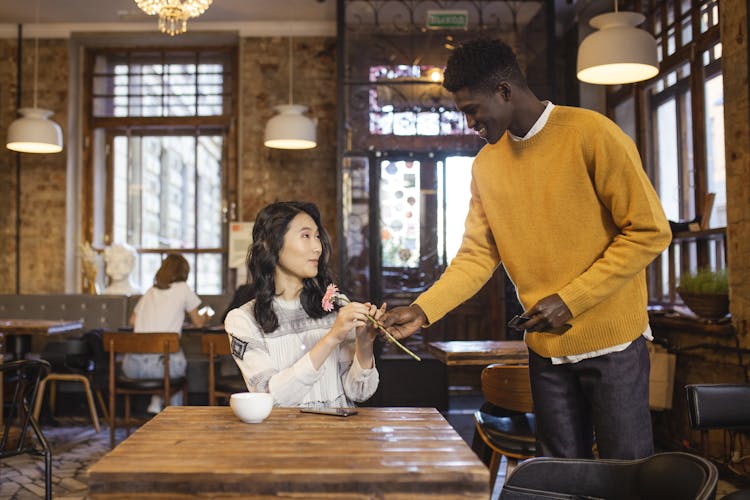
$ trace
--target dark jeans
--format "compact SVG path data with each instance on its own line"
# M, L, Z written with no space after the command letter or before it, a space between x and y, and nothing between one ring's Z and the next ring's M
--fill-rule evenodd
M536 418L536 431L540 456L576 458L592 458L592 445L595 432L599 458L624 459L637 459L653 454L653 442L649 402L649 381L650 363L645 339L639 336L626 350L567 364L553 365L550 359L542 357L530 351L529 368Z

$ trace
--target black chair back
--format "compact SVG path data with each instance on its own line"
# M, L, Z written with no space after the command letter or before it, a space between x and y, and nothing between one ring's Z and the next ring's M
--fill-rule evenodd
M718 428L746 430L750 428L750 384L693 384L685 386L688 403L690 426L695 429L714 429Z
M534 458L522 463L510 474L500 496L501 500L561 499L654 500L670 499L675 500L714 500L718 478L717 468L709 461L699 456L680 452L666 452L636 460L613 460Z

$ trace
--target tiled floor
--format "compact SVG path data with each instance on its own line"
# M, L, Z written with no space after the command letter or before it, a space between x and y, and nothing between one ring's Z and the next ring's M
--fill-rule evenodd
M87 495L87 469L109 450L109 434L106 426L97 434L86 418L68 417L59 419L57 427L43 426L43 432L52 450L52 469L53 499L60 500L85 499ZM44 479L43 458L26 455L20 455L1 461L0 466L0 498L5 499L22 500L44 498ZM125 437L124 429L118 429L117 436L118 442Z
M87 469L109 450L109 435L106 425L97 435L86 418L67 417L59 419L57 426L44 426L43 431L53 450L53 497L57 500L87 499ZM44 497L43 462L41 458L24 455L3 460L0 464L0 498L11 500L39 499ZM462 437L471 445L474 431L473 412L482 404L482 397L475 394L465 394L460 396L452 396L450 400L450 409L446 415L448 420ZM719 484L716 498L720 499L737 488L729 482L721 480ZM125 438L124 429L118 429L117 442Z

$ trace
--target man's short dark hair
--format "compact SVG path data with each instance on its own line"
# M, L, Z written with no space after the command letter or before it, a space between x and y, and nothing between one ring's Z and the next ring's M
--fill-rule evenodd
M526 81L520 69L515 55L511 47L501 41L484 38L479 38L467 42L458 47L449 57L444 74L443 86L450 92L454 93L465 88L490 92L495 91L500 82L505 80L519 85L526 86Z

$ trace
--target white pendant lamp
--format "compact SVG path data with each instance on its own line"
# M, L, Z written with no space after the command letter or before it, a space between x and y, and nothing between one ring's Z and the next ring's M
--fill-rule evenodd
M615 12L607 13L593 17L590 21L591 26L598 30L586 37L579 46L577 64L577 78L583 82L606 85L632 83L649 79L658 74L657 44L653 36L645 30L637 28L646 18L642 14L634 12L617 12L617 0L615 0Z
M22 108L17 111L22 115L9 125L7 140L7 148L13 151L31 153L59 153L63 148L62 130L58 124L48 119L54 112L36 107L34 108Z
M61 128L57 123L48 119L54 112L37 107L37 77L38 55L38 39L35 37L33 104L33 108L20 108L18 111L21 116L10 124L8 130L6 147L12 151L31 153L57 153L63 150L63 140ZM21 44L20 31L18 43ZM21 63L19 57L19 73ZM22 91L19 84L18 92Z
M293 80L292 76L293 68L292 39L290 36L289 43L289 105L277 105L274 109L279 113L269 120L265 128L265 136L264 145L271 148L284 149L308 149L316 147L316 121L304 115L308 108L307 106L293 104Z

